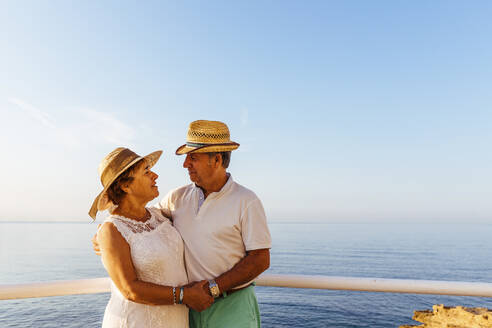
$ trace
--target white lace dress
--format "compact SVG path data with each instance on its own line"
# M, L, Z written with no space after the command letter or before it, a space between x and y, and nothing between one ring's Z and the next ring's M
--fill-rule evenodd
M116 215L109 216L104 222L112 222L130 246L132 260L139 280L167 286L178 286L187 284L188 280L184 264L183 242L180 235L168 219L163 216L158 209L148 208L151 218L144 223ZM140 328L159 327L188 328L188 308L183 305L163 305L157 306L140 304L125 299L111 280L111 297L106 308L102 328L139 327Z

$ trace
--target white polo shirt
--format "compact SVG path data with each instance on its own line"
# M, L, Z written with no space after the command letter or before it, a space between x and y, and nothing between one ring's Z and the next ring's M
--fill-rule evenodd
M220 191L211 193L203 202L203 191L194 184L187 185L169 192L156 206L172 216L176 228L180 233L185 243L185 260L189 281L210 280L229 270L245 256L247 251L258 249L271 248L271 236L267 225L265 213L260 200L252 191L234 182L230 175L228 181Z

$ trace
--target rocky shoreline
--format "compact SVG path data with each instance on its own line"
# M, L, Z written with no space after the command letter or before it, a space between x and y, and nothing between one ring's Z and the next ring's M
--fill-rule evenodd
M419 327L424 328L492 328L492 311L486 308L469 308L460 306L454 307L446 307L443 305L434 305L432 310L415 311L412 319L423 324L421 325L404 325L399 328L415 328Z

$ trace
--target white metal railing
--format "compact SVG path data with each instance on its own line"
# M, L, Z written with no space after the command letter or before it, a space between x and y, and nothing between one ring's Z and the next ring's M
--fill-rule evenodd
M261 286L321 289L397 293L430 294L465 296L492 297L492 283L420 280L387 279L375 278L340 277L312 275L292 275L264 274L256 279L256 285ZM95 278L91 279L58 281L26 284L0 285L0 300L72 295L101 293L110 291L110 278Z

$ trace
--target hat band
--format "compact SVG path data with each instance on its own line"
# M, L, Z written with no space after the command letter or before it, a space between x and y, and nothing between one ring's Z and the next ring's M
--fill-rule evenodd
M236 144L234 142L222 143L196 143L186 142L186 146L191 147L196 147L213 146L225 146L232 145Z

